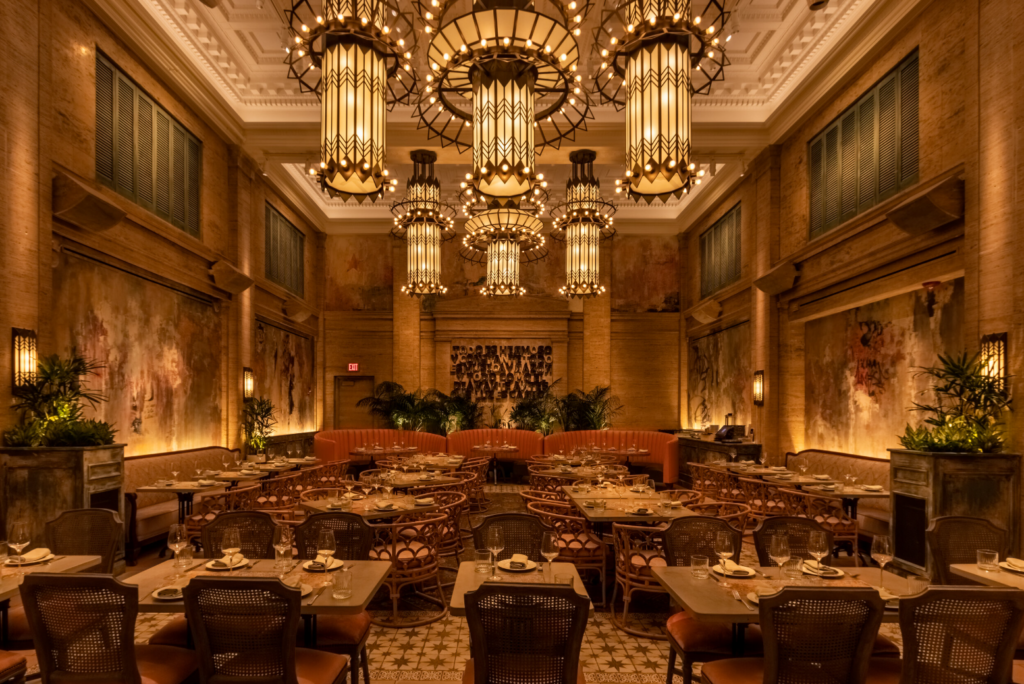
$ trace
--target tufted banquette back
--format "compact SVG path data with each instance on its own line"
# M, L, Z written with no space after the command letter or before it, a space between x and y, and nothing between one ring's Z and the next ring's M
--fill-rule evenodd
M325 431L316 434L314 438L314 453L320 459L327 461L350 460L355 464L369 462L372 454L349 455L351 451L366 444L372 445L376 443L383 447L391 446L395 443L404 441L406 446L415 446L424 451L445 452L448 446L445 437L429 433L407 430L402 431L390 429L342 429Z
M537 432L525 430L484 428L461 431L449 434L447 438L448 448L448 453L469 456L473 454L472 447L483 444L488 441L493 445L500 445L506 442L511 446L516 446L520 450L516 454L498 454L498 460L519 461L529 460L532 456L543 454L543 436Z
M592 443L609 447L614 447L622 453L635 444L637 449L647 449L651 454L644 456L631 455L629 459L631 464L640 465L650 465L661 469L663 483L668 484L675 483L678 479L678 440L674 435L653 431L611 429L565 432L549 435L544 440L544 449L546 454L556 454L561 450L567 452L574 448L587 446Z
M795 453L789 451L786 455L786 466L792 468L796 465L794 459L805 459L808 464L808 474L827 474L840 481L848 474L856 475L858 484L880 485L888 490L890 486L890 463L889 459L815 449L808 449ZM890 499L886 498L863 498L858 501L858 520L861 531L871 535L878 534L888 534L891 515Z

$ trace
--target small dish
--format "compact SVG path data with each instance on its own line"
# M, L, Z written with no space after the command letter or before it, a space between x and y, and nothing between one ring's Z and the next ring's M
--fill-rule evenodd
M325 568L314 560L307 561L302 564L302 568L308 572L332 572L337 570L344 566L344 560L333 558L329 558L329 567Z
M497 562L497 567L505 571L512 572L528 572L537 568L537 563L532 561L526 560L526 568L513 568L509 565L511 564L511 559L506 559Z
M802 571L805 575L809 575L826 579L836 579L844 577L845 573L840 569L827 566L820 566L828 569L825 571L818 570L818 565L817 561L805 561L801 566Z
M168 586L158 589L153 592L152 596L155 600L168 601L181 600L183 597L183 591L181 587Z
M752 569L742 566L738 566L733 570L729 572L724 572L720 564L716 564L710 569L717 574L732 578L750 578L756 576L756 574Z
M1000 568L1015 574L1024 574L1024 567L1016 567L1005 561L1000 561L998 564Z
M233 565L229 566L220 559L212 560L205 564L206 569L214 571L227 571L241 567L245 567L249 564L249 560L243 557L239 562Z
M11 557L3 564L10 566L28 566L43 563L51 560L55 557L53 553L51 553L43 557L37 559L17 561L15 557Z

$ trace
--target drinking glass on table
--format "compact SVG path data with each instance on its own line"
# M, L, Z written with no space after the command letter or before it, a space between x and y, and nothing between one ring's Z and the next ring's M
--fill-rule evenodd
M999 572L999 555L997 550L978 549L976 553L978 568L983 571L990 572Z
M551 563L559 554L559 550L555 533L551 531L547 531L542 534L540 553L548 562L547 573L550 581L552 570Z
M17 555L16 562L19 567L17 574L20 576L24 574L20 567L23 562L22 551L29 545L31 541L30 529L27 521L22 520L13 523L9 537L9 546L14 549Z
M228 558L229 566L229 575L233 570L234 565L233 560L233 556L241 552L241 539L240 530L236 527L228 527L225 531L221 541L221 552Z
M325 570L329 569L337 547L336 539L333 530L325 528L321 530L318 536L317 547L317 551L318 557L324 557Z
M790 559L791 555L787 534L777 533L771 539L769 551L769 555L779 568L779 576L782 577L781 570L782 566Z
M167 543L168 548L174 553L175 559L175 566L180 570L180 560L179 555L180 551L188 545L188 537L185 524L172 524L169 528Z
M707 579L709 576L709 560L707 556L699 555L692 555L690 559L691 565L691 572L694 578L699 579Z
M0 576L2 576L2 569L7 563L9 554L8 543L5 541L0 541Z
M808 469L808 464L805 458L798 461L798 469L800 470L802 478L806 473Z
M724 587L729 587L730 585L727 580L728 576L726 572L726 561L732 558L735 552L732 533L724 531L718 531L716 535L714 546L715 553L719 558L720 567L722 572L723 580L720 584Z
M815 530L810 532L808 540L808 553L817 560L817 568L819 572L823 572L822 559L830 555L831 551L829 547L826 533L821 530Z
M278 525L274 530L273 545L276 552L275 567L280 570L284 570L287 566L287 561L290 559L293 545L293 531L291 527L283 526Z
M178 477L177 477L180 471L174 470L176 471L171 471L172 473L172 482L177 483L178 481Z
M496 526L492 526L488 531L487 538L487 547L492 555L492 564L493 574L487 580L495 581L499 581L503 578L498 574L497 567L497 557L500 552L504 550L505 546L504 534L502 529Z
M870 554L872 559L879 563L880 567L880 588L884 588L884 566L892 560L893 556L891 538L887 535L876 535L873 540Z

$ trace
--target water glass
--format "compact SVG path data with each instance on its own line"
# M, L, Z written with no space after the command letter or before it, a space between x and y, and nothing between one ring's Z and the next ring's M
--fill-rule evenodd
M475 572L481 574L486 574L490 572L491 568L491 553L487 550L476 550L474 554L475 562Z
M999 555L996 550L980 549L977 552L977 565L980 570L990 572L994 572L999 570L998 561L999 563Z
M191 566L194 559L194 549L190 544L181 548L175 552L175 565L177 570L181 573L185 573Z
M693 555L691 558L691 572L694 578L699 579L707 579L709 576L709 559L707 556L699 555Z
M331 582L332 598L337 599L348 599L352 597L352 572L347 566L343 566L342 568L334 572Z
M791 558L784 563L781 568L781 576L788 579L799 579L802 575L802 567L803 560L799 558Z

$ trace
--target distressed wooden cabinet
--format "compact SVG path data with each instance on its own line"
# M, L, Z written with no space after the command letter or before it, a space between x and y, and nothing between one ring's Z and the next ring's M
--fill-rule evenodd
M1001 454L929 453L890 448L891 457L890 480L894 564L908 571L932 574L931 559L924 534L931 521L937 517L955 515L983 518L1009 530L1012 554L1017 554L1020 548L1021 482L1020 454Z

